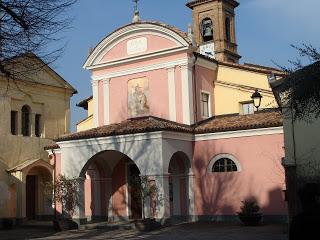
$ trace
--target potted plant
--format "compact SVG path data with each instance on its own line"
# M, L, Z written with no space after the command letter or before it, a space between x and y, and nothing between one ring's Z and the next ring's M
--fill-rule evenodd
M0 226L2 225L2 228L5 230L9 230L12 229L13 225L13 220L9 218L3 218L2 220L2 224L1 223Z
M243 204L240 209L242 210L239 213L238 211L238 215L243 224L247 226L258 226L262 218L262 213L258 212L260 211L260 208L255 200L247 200L242 202Z
M141 176L143 177L133 177L131 180L131 185L135 190L133 193L136 197L141 199L142 203L142 219L135 220L135 225L138 230L143 231L150 231L160 226L160 224L156 222L155 218L146 218L145 209L145 205L147 198L154 199L156 196L158 190L156 184L152 181L146 176Z
M55 204L55 217L53 221L53 225L55 230L59 231L75 229L79 226L74 222L72 221L72 217L74 213L76 207L79 203L78 198L79 182L77 178L70 179L60 174L55 181L46 183L45 187L46 191L49 196L53 194L53 200ZM62 214L58 218L56 207L57 203L60 203L62 207Z

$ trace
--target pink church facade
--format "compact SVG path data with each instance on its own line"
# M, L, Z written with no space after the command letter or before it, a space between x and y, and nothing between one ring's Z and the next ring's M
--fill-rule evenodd
M103 39L89 56L84 67L92 72L93 104L93 128L88 130L64 136L56 140L57 146L53 147L56 164L55 175L62 174L68 177L79 179L80 185L79 195L80 203L72 218L85 222L97 219L112 221L142 218L142 214L148 217L164 220L174 217L196 220L235 220L242 201L253 198L257 200L266 220L285 220L287 210L283 195L284 185L284 172L281 166L281 159L283 155L283 132L281 114L273 110L247 115L236 115L215 116L214 91L219 62L196 53L191 41L187 35L172 27L154 22L138 22L120 28ZM131 178L145 176L149 179L149 183L157 185L157 197L147 199L143 210L140 199L134 195L135 187L131 182Z

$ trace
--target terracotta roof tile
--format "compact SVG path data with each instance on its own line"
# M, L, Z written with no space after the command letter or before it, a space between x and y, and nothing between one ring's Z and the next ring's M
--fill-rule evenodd
M73 140L81 139L85 139L110 136L130 134L149 132L162 131L184 132L189 133L193 132L190 126L173 122L155 117L147 116L148 117L143 117L131 119L122 122L104 126L88 130L76 133L66 135L54 140L57 142Z
M100 127L76 133L64 135L54 141L59 142L74 140L95 138L120 135L150 132L163 131L187 133L195 134L220 132L240 130L262 128L283 126L282 117L280 112L276 110L270 110L248 115L231 115L217 116L198 123L197 126L193 125L193 126L186 125L151 116L129 119L120 123L113 124Z
M58 149L61 147L57 144L50 144L52 145L48 145L44 147L44 150Z
M221 132L241 130L262 128L283 126L282 116L280 111L270 110L268 111L262 111L254 114L244 115L239 115L219 116L206 120L201 123L195 128L194 132L198 134L203 133L208 133Z
M89 102L92 98L93 100L93 96L89 96L91 97L87 97L86 99L82 100L77 104L76 105L77 107L81 107L85 109L86 110L88 110L88 100Z

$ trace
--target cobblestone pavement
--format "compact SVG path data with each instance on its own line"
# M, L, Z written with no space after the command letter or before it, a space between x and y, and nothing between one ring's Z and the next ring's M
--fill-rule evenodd
M287 240L286 230L286 226L282 225L267 225L255 227L245 227L237 224L207 223L189 223L187 224L181 224L146 233L142 233L134 230L112 230L112 231L105 229L83 230L79 230L60 232L54 232L51 228L45 227L34 227L22 228L6 231L0 231L0 239L7 240L38 239L53 240L76 239L83 240L92 239L113 239L117 240L124 239L139 239L166 240L170 239L177 240L191 240L195 239L204 240L208 239L221 240Z

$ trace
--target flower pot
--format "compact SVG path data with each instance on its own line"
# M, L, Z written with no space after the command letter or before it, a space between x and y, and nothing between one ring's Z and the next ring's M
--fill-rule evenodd
M54 230L59 231L64 231L69 230L78 229L78 227L77 223L76 223L70 219L60 219L56 220L53 220L53 224Z
M262 215L260 214L257 214L253 215L239 215L240 220L242 221L244 225L249 226L255 226L259 225L260 222L262 218Z
M161 224L155 221L157 220L149 218L148 219L144 219L138 220L135 221L135 227L140 231L151 231L157 229L161 227Z

